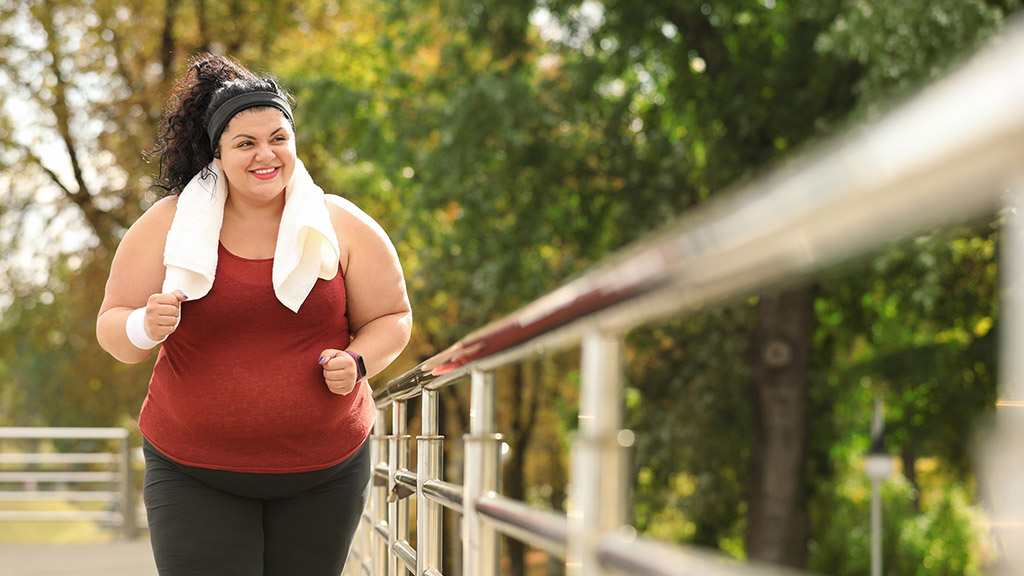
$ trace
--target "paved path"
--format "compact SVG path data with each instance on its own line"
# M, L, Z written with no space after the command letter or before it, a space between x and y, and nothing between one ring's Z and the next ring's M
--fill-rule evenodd
M148 539L141 539L136 541L99 544L0 544L0 576L157 576Z

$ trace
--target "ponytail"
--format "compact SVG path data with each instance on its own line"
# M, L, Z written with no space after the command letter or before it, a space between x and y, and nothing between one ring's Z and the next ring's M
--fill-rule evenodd
M217 103L224 101L223 94L228 87L235 85L242 87L255 83L263 85L268 81L273 83L275 89L280 90L274 81L261 78L230 57L205 53L190 58L188 71L174 85L168 100L165 116L160 126L160 136L150 156L159 157L159 176L155 186L164 190L169 194L179 194L196 174L207 167L214 157L207 132L207 125Z

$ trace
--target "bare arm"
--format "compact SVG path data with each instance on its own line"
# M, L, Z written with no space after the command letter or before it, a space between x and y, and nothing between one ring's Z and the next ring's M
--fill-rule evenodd
M368 377L377 374L397 358L409 341L412 327L412 314L402 270L396 250L385 232L375 221L346 200L341 206L329 204L332 218L342 251L341 262L345 278L350 331L353 338L347 349L364 357ZM354 363L347 354L332 355L325 363L325 377L331 385L328 371L334 368L354 369ZM346 392L352 388L342 385L337 391Z
M136 308L147 307L145 323L147 334L156 341L169 333L166 325L161 327L159 317L174 312L167 307L176 307L174 295L160 295L165 269L163 265L163 253L167 235L176 207L176 196L159 201L152 207L128 230L115 253L97 321L97 338L102 348L117 359L126 363L137 363L147 359L151 350L142 350L133 345L127 336L125 326L128 315Z

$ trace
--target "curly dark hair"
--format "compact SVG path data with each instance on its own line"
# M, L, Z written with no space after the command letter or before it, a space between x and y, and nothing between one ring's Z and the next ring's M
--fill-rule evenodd
M211 148L206 129L213 114L220 105L232 97L249 92L264 91L277 93L294 106L294 98L282 88L276 77L256 75L236 60L227 56L205 53L190 58L188 71L176 81L169 96L164 118L160 127L160 137L150 155L159 158L159 173L155 187L162 189L171 195L180 193L197 173L205 169L213 159L215 150Z

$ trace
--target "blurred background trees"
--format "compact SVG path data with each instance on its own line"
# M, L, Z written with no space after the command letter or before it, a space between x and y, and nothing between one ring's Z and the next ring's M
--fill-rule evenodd
M296 95L300 155L324 189L350 198L385 225L402 256L416 315L415 341L382 383L486 322L516 309L695 205L794 156L845 127L868 121L961 61L1003 27L1017 0L642 1L638 0L244 1L0 0L0 401L0 425L133 425L152 365L120 366L99 349L92 333L108 265L121 234L158 196L150 188L158 166L148 158L169 86L197 50L220 51L279 76ZM994 219L900 243L824 277L680 322L668 322L630 334L627 406L637 436L634 522L643 533L720 548L728 553L840 574L865 572L867 489L859 468L875 393L886 398L890 448L904 465L887 492L887 574L977 574L989 553L971 518L976 504L970 444L973 427L994 407L997 223ZM501 374L510 455L503 478L509 494L557 508L564 506L566 440L575 425L575 362L569 353ZM464 386L445 390L454 439L465 407ZM524 574L527 550L509 543L509 574ZM782 367L766 350L788 350ZM757 490L766 483L786 488L778 495ZM772 505L789 510L785 518L768 517Z

